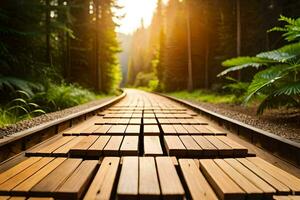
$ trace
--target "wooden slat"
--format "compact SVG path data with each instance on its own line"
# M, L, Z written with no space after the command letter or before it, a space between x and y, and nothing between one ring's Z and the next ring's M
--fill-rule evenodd
M216 195L202 173L201 173L194 160L188 159L179 159L179 165L184 179L187 186L192 199L214 200L218 199Z
M89 127L94 125L97 121L101 120L101 117L97 116L93 116L95 117L92 117L72 127L64 131L63 134L69 135L71 134L78 135L85 129L89 128Z
M52 155L55 156L59 157L62 156L67 157L69 152L71 148L80 142L83 138L82 136L77 136L79 137L76 137L70 141L54 151L53 153L52 151Z
M177 199L183 199L185 193L174 165L171 158L169 157L156 157L157 169L160 184L161 188L161 192L163 197L163 199L170 199L168 198Z
M122 143L120 150L120 155L127 156L137 156L138 154L138 143L139 139L138 136L125 136Z
M139 199L159 199L160 195L160 189L158 180L157 175L155 161L153 157L140 157L139 160Z
M65 199L80 199L87 188L89 183L93 176L95 172L98 162L99 161L95 161L89 160L87 161L83 161L79 166L66 181L65 183L56 190L55 195L56 198Z
M24 170L17 174L0 185L0 192L3 194L8 194L9 191L25 180L38 171L43 167L53 160L55 158L46 158L48 157L40 159L38 162L36 162Z
M146 124L153 125L157 124L157 122L155 118L145 118L144 120L143 118L143 123Z
M144 155L147 156L154 156L163 155L163 151L161 146L160 141L158 136L144 136Z
M123 138L123 136L112 136L108 142L103 150L104 155L111 156L115 156L119 155L119 151Z
M127 125L113 125L109 130L107 133L107 134L118 135L124 135Z
M131 134L138 135L140 132L140 127L141 129L140 125L128 125L125 132L127 134Z
M201 148L192 137L188 135L183 135L185 136L181 135L183 136L179 136L180 139L184 145L187 150L187 156L191 156L192 157L197 156L201 156L202 154L202 150Z
M160 133L159 127L156 125L144 125L144 135L159 135Z
M87 151L99 137L100 136L98 136L91 135L84 138L74 146L70 149L69 154L70 152L70 156L75 157L82 156L86 156Z
M188 134L188 131L181 125L173 125L173 126L175 129L177 133L177 134L181 135L182 134Z
M14 176L27 168L41 159L41 157L31 157L33 158L29 158L13 167L0 174L0 184L4 183L6 181Z
M20 184L16 187L12 189L13 193L20 195L26 195L31 189L31 188L39 182L50 173L55 169L63 162L67 159L65 158L56 158L39 171L31 176L31 177L27 179Z
M214 190L217 194L222 200L228 200L226 199L232 200L236 200L245 199L246 194L245 193L236 183L221 170L213 160L207 159L202 159L204 160L200 160L200 167L206 178L214 189Z
M222 159L215 159L214 161L230 178L242 189L247 193L247 198L250 199L262 199L263 195L263 191L261 190L253 184L245 177L242 175L230 165Z
M136 199L138 194L138 173L139 175L138 166L138 161L139 163L138 157L123 157L123 161L122 166L120 177L117 189L117 195L118 199L129 199L131 198Z
M182 125L187 131L190 135L197 134L197 135L202 133L200 133L200 132L191 125Z
M36 195L43 196L51 195L51 193L55 191L73 172L80 164L82 161L82 159L67 159L60 165L37 184L32 188L30 192Z
M105 157L102 162L100 167L96 175L87 192L84 198L84 200L98 199L105 200L110 200L112 197L112 191L116 181L117 172L119 167L120 158L116 157Z
M264 180L273 187L277 190L277 193L282 194L288 194L290 191L290 189L285 185L275 178L268 173L261 169L245 158L238 158L240 159L235 159L237 160L254 173L258 176Z
M65 136L52 143L40 149L35 152L34 151L30 151L26 152L27 154L32 155L30 154L35 155L47 156L49 155L54 151L67 143L76 137L77 136Z
M178 156L182 157L186 155L186 149L182 142L179 138L178 136L164 136L164 140L166 149L169 156Z
M203 136L218 149L218 153L220 156L224 156L229 157L227 156L232 156L234 151L233 150L231 147L224 143L215 136Z
M247 159L257 166L265 171L283 183L287 186L292 190L297 193L299 193L300 191L300 179L294 176L275 166L265 161L258 157L249 157Z
M263 180L244 166L241 163L234 159L225 159L224 161L231 165L232 167L249 180L253 184L258 187L258 188L264 192L264 195L270 197L271 195L276 193L276 190Z
M106 134L108 132L112 125L101 125L100 127L93 132L93 134L100 135Z
M226 136L217 136L221 141L229 146L233 149L234 153L234 155L239 156L247 156L248 150L247 148L239 144Z
M201 147L202 151L202 155L206 157L214 157L218 155L218 151L216 147L210 143L207 139L204 138L206 137L200 136L192 136L194 139L198 144Z
M87 156L94 156L101 157L99 156L103 155L103 150L104 148L108 142L110 140L111 136L105 135L106 136L101 136L96 140L92 146L90 146L87 152Z
M129 122L129 124L141 124L141 118L131 118Z
M161 125L163 131L165 135L177 135L177 133L174 127L172 126L174 125Z
M201 133L203 135L214 135L214 133L205 127L209 126L207 125L194 125L192 126L200 132L198 133Z

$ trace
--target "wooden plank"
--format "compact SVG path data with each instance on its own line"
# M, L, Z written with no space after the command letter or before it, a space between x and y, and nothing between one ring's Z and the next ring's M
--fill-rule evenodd
M119 155L119 151L123 138L123 136L112 136L108 142L103 150L104 155L109 156L117 156Z
M86 160L81 163L78 167L72 174L55 192L55 197L61 199L80 199L85 191L86 191L93 176L96 171L98 163L98 161L94 160Z
M54 159L55 158L43 158L41 159L22 171L6 181L0 185L0 192L3 194L8 194L9 191L25 180L38 171Z
M107 133L107 134L118 135L124 135L127 125L112 125L112 126Z
M144 113L143 116L143 118L155 118L155 117L154 113Z
M120 150L120 155L125 156L138 156L138 144L139 140L138 136L125 136L122 143Z
M163 132L165 135L177 135L177 133L174 127L172 126L174 125L161 125Z
M205 127L209 126L207 125L194 125L192 126L200 132L198 133L201 133L203 135L214 135L214 133Z
M190 159L179 159L179 165L184 179L192 199L214 200L218 199L216 195L202 173L201 173L194 160Z
M97 116L94 116L90 118L64 131L63 130L63 134L70 135L70 134L79 135L83 130L88 128L94 125L97 121L101 120L101 117Z
M197 135L202 133L200 133L200 132L191 125L182 125L187 131L190 135L197 134Z
M214 161L230 178L242 189L247 193L247 199L254 199L252 200L258 199L262 199L264 194L262 190L261 190L249 181L247 178L242 175L230 165L222 159L215 159Z
M16 186L16 187L12 189L13 193L20 195L26 195L31 189L31 188L39 182L50 173L55 169L62 163L67 159L65 158L56 158L40 170L34 174L29 178L24 181L20 184Z
M137 124L137 125L141 124L141 118L131 118L129 122L129 124Z
M181 125L173 125L173 126L175 129L177 133L177 134L181 135L182 134L188 134L188 131Z
M215 136L204 136L205 138L206 139L215 146L218 150L218 154L221 156L226 156L224 157L233 156L233 152L234 152L232 148L226 144L224 143Z
M123 199L138 199L138 180L139 180L138 176L139 172L138 167L138 161L139 163L138 157L123 157L123 160L121 172L117 189L117 195L118 199L122 200Z
M202 154L202 149L191 136L187 135L183 136L179 136L180 139L184 145L187 150L187 156L193 157L197 156L201 156Z
M192 136L194 139L202 149L202 155L206 157L216 157L218 154L218 149L213 145L206 139L204 138L206 137L200 136Z
M87 151L99 137L100 136L98 136L91 135L84 138L74 146L70 149L69 153L71 157L86 156L87 152Z
M90 146L88 150L86 155L89 156L96 156L101 157L99 156L103 155L103 150L106 145L110 139L112 137L110 136L104 135L106 136L101 136L96 140L92 146Z
M11 168L7 170L0 174L0 184L4 183L6 181L14 176L27 168L41 159L41 157L31 157Z
M201 170L210 184L214 189L214 190L219 197L223 200L228 200L226 199L233 200L240 200L245 199L246 195L244 191L229 177L223 172L213 160L209 159L204 159L200 160L200 166Z
M102 125L92 133L95 135L102 135L107 133L111 127L113 125Z
M276 193L276 190L263 180L247 168L241 164L241 163L234 159L225 159L223 160L232 166L232 167L249 180L253 184L263 191L266 196L270 197L271 195Z
M272 176L268 173L261 169L251 162L245 158L238 158L240 159L235 159L238 161L254 173L258 176L264 180L274 188L276 189L277 193L282 194L286 194L290 193L290 191L289 187L288 187Z
M158 125L144 125L144 135L159 135L160 133L160 131Z
M103 160L99 169L84 198L84 200L98 199L105 200L110 200L112 197L112 191L115 185L116 181L117 174L119 166L120 158L116 157L105 157Z
M143 119L143 122L144 124L155 125L157 124L157 122L155 118L147 118Z
M160 199L160 189L158 180L157 175L155 161L153 157L140 157L139 160L139 199Z
M170 124L170 123L169 119L163 118L158 118L159 123L162 124Z
M83 138L82 136L78 136L76 137L70 141L54 151L53 153L52 151L52 155L55 156L59 157L64 156L62 157L67 157L70 149L81 141Z
M70 141L76 137L77 136L65 136L56 141L51 144L48 145L42 148L33 154L37 155L46 156L48 156L49 155L57 149L59 148ZM33 152L28 151L31 153Z
M163 155L163 151L161 146L159 137L157 136L144 136L144 155L147 156L154 156Z
M283 183L296 193L300 193L300 179L273 165L269 163L258 157L249 157L248 160L271 175L281 182Z
M186 149L182 142L179 138L178 136L164 136L164 140L166 149L169 156L177 156L182 157L186 155Z
M184 190L171 158L169 157L156 157L157 169L157 171L161 188L161 192L163 197L163 199L170 199L168 198L177 199L183 199L185 194Z
M128 125L125 132L126 134L130 134L139 135L141 126L139 125Z
M37 184L29 191L34 195L43 196L46 196L55 191L73 172L80 164L82 161L82 159L67 159L60 165Z
M224 143L231 147L233 149L235 157L236 156L247 156L248 152L248 149L245 147L239 144L226 136L215 136Z

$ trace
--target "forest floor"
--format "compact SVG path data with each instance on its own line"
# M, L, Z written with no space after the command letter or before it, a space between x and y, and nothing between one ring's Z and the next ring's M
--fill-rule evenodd
M285 110L287 109L277 110L266 110L263 115L256 115L257 106L244 106L234 103L230 102L230 99L228 99L228 96L224 99L216 97L215 99L211 101L207 100L207 97L197 98L179 95L175 93L170 93L169 95L189 101L202 107L212 111L242 122L261 129L291 140L300 143L300 110L293 109Z
M22 131L47 122L64 117L95 106L106 102L115 97L113 96L109 97L106 97L96 100L83 104L65 109L58 111L45 114L33 118L20 121L15 124L8 125L2 128L0 128L0 136L8 135L11 134Z

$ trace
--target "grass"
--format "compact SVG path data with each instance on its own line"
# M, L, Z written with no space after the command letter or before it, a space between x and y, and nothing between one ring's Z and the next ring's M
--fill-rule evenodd
M95 93L85 88L83 88L77 85L62 83L64 84L51 84L45 91L37 93L32 96L28 95L25 91L21 91L20 95L8 103L4 105L0 105L0 128L8 125L16 123L22 120L31 118L42 114L56 111L86 103L91 101L109 97L116 95L118 93L112 94L101 94Z
M184 91L182 91L167 93L168 95L176 97L181 99L198 101L201 102L205 102L217 104L220 103L237 103L238 101L237 97L235 95L231 94L220 94L215 92L203 90L196 90L192 92Z

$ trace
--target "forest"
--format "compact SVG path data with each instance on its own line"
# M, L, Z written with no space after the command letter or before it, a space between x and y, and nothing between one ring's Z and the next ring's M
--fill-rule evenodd
M172 0L166 1L158 0L150 26L145 26L143 20L137 30L122 39L117 30L117 21L123 17L117 11L122 9L117 0L32 0L28 1L18 0L1 0L0 8L0 126L81 104L97 99L118 94L120 87L133 87L172 94L182 97L186 96L205 99L224 102L241 104L254 101L259 115L269 108L300 108L300 66L300 2L296 0L227 0ZM119 56L122 51L127 55Z
M115 29L116 25L114 21L115 15L112 10L119 8L114 0L101 0L90 1L78 0L74 1L62 0L32 0L28 1L12 0L3 0L0 4L0 93L0 124L14 123L19 120L33 117L37 115L62 109L80 104L99 98L112 95L118 92L121 75L117 54L121 51Z
M247 102L254 99L260 102L256 113L262 114L266 108L293 107L299 108L300 102L299 56L300 52L299 46L300 10L300 2L296 0L283 1L277 0L270 0L266 1L258 0L245 1L239 0L224 1L220 0L192 0L186 1L172 0L166 5L159 1L150 27L141 26L133 35L132 41L131 57L129 61L127 84L136 87L146 87L156 91L170 92L186 90L191 91L199 89L225 95L231 94L229 102ZM181 97L189 94L177 93ZM202 92L202 96L208 92Z

